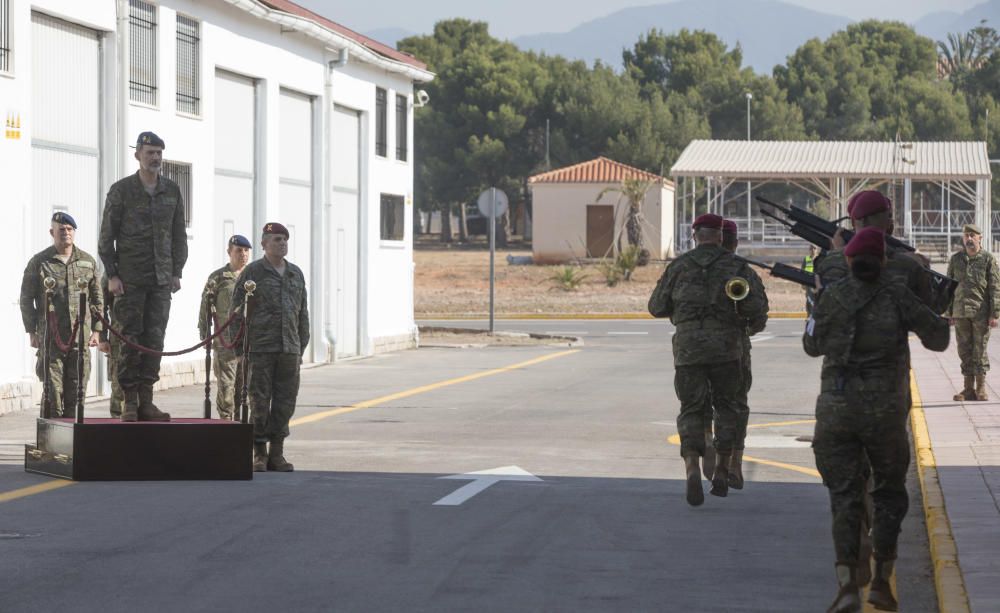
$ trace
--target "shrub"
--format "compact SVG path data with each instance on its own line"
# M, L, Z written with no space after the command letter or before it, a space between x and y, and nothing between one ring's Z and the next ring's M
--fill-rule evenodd
M565 291L576 291L587 276L573 266L564 266L552 275L550 278L559 288Z

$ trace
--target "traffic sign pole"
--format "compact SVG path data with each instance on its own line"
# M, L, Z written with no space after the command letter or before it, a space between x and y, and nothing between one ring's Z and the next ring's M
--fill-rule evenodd
M495 306L494 298L495 294L495 233L496 217L495 213L496 209L496 188L491 186L490 193L491 203L489 229L490 263L490 290L489 331L490 335L494 335L495 329L494 310Z

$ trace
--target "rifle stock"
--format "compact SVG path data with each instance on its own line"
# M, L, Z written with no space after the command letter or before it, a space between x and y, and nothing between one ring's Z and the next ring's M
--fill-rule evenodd
M738 259L754 266L769 270L772 276L778 278L794 282L801 285L811 288L815 288L815 275L797 268L781 263L777 263L770 265L740 256L734 256Z

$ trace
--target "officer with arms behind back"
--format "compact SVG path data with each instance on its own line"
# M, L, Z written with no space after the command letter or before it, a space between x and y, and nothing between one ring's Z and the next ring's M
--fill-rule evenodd
M301 269L285 259L288 248L289 232L281 223L269 223L264 226L261 242L265 256L247 265L236 282L232 303L233 312L241 314L246 295L244 282L253 281L257 284L251 301L246 333L250 355L242 357L249 363L248 391L253 423L254 449L253 469L257 472L269 471L290 472L294 466L283 458L283 441L289 434L289 422L294 412L299 386L299 373L302 356L309 341L310 331L305 280ZM238 317L233 325L239 326L242 317ZM236 351L243 353L241 344Z
M762 285L755 283L747 265L721 246L723 219L713 213L698 216L692 225L696 247L676 259L667 266L649 300L649 312L655 317L669 317L676 328L672 341L675 369L674 384L680 407L677 423L687 480L686 499L693 507L704 503L704 494L701 483L699 460L705 453L705 405L714 404L715 418L714 443L717 460L712 480L711 494L725 497L728 492L728 467L739 437L740 421L739 399L744 384L741 374L741 338L747 334L759 332L766 324L767 304ZM726 294L730 284L746 284L747 293L742 300L733 300Z
M870 463L874 486L871 493L874 505L872 537L876 565L868 600L881 610L895 611L898 607L890 585L900 527L909 505L905 484L909 457L906 423L909 407L908 389L903 389L901 371L908 369L908 332L915 332L927 348L939 352L947 348L949 336L948 322L934 313L905 286L887 275L884 235L879 228L862 228L843 251L852 276L825 288L806 327L802 342L808 356L824 356L813 446L817 467L830 494L839 592L828 612L839 613L861 611L858 576L866 474L866 456Z
M51 277L57 282L51 298L58 324L58 332L64 342L76 341L71 335L73 324L78 315L79 305L77 281L81 278L87 282L88 303L102 310L103 304L98 281L97 268L95 259L74 244L77 225L74 219L66 212L55 212L52 217L49 233L54 244L35 255L29 262L25 269L20 292L20 305L23 322L31 347L37 349L36 375L44 382L45 369L49 370L50 386L48 393L50 406L42 408L47 417L75 417L78 394L77 362L80 349L84 350L83 388L89 380L90 360L89 349L76 346L65 354L60 351L51 332L48 336L49 364L44 363L44 352L42 346L47 318L44 308L44 278ZM99 319L85 313L81 320L91 348L97 345L101 324Z
M205 339L209 332L207 317L214 303L219 324L224 323L231 311L231 303L236 280L249 261L252 246L248 239L241 235L233 235L228 241L227 249L228 263L210 274L203 291L198 322L200 339ZM223 337L218 337L214 342L214 359L212 365L217 381L216 407L220 417L227 420L233 419L235 415L238 390L242 389L242 368L240 368L239 359L234 350L225 348L222 343ZM239 328L231 325L223 335L226 342L231 345Z
M158 351L163 350L172 294L180 289L182 271L188 255L184 205L180 190L176 183L160 175L164 141L153 132L142 132L137 139L135 156L140 166L138 172L113 184L107 195L100 235L99 253L108 276L109 291L115 296L113 317L122 334L131 342ZM160 356L144 353L126 344L122 348L117 376L125 399L121 421L169 421L170 416L153 405L153 386L159 378Z
M977 225L968 224L963 227L963 249L951 256L947 275L959 282L949 312L950 321L955 327L955 334L964 382L963 391L953 397L956 401L988 400L985 378L990 366L987 351L991 328L996 327L1000 313L1000 275L994 256L981 248L981 233Z

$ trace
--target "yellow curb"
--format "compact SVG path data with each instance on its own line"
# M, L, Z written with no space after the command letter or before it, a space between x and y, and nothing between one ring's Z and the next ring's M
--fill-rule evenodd
M960 566L956 547L941 488L922 403L915 377L911 369L911 390L913 404L910 415L919 480L922 492L923 505L940 611L948 613L963 613L971 611L966 588Z
M521 314L513 313L495 315L495 320L630 320L655 319L647 313L529 313ZM429 313L415 314L415 319L422 320L475 320L488 319L488 313L447 314ZM769 319L806 319L806 312L773 312L768 314Z

